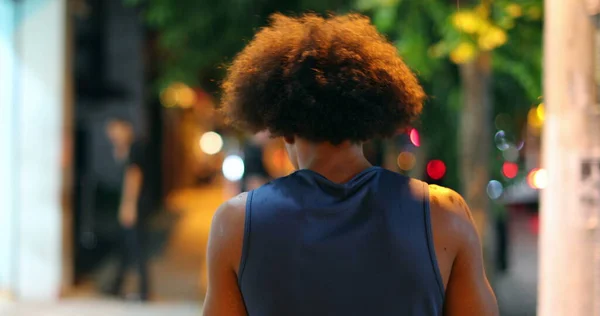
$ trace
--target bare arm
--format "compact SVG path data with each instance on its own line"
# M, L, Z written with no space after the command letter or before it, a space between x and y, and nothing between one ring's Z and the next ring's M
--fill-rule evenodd
M449 225L453 227L454 232L457 236L457 242L456 255L453 262L446 290L444 309L444 316L484 315L495 316L499 314L496 298L487 279L484 269L482 249L482 245L469 209L462 197L455 192L450 190L442 193L446 200L450 200L453 203L439 203L444 207L452 208L446 211L452 216Z
M246 194L242 194L220 206L213 218L210 234L207 254L208 268L208 288L203 311L203 316L238 316L247 315L240 290L238 286L237 271L241 256L243 241L245 217Z
M136 165L132 165L127 168L125 172L123 187L123 192L121 204L120 206L119 217L121 224L126 227L131 227L136 223L137 217L137 203L138 201L143 179L143 175L141 169Z
M137 203L139 196L141 188L143 177L141 169L136 165L132 165L127 168L125 173L123 191L123 199L122 203Z

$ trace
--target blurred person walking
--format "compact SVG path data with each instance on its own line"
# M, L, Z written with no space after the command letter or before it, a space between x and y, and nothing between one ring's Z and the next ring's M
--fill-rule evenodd
M214 216L208 247L208 289L204 309L204 316L233 315L393 315L434 316L499 315L497 301L484 272L481 243L469 209L461 196L452 190L426 183L371 165L363 153L362 143L378 137L389 137L406 128L420 115L425 95L415 76L398 55L396 48L377 32L366 17L355 15L324 18L311 14L296 18L275 14L269 27L262 29L234 61L224 82L223 109L233 123L254 132L268 130L273 135L283 137L288 154L297 171L223 203Z
M263 131L252 136L248 142L243 146L244 166L245 168L243 176L240 183L241 188L241 192L251 191L265 184L272 179L264 163L264 148L270 137L269 132Z
M147 220L156 207L159 194L158 190L153 189L156 185L152 178L152 164L146 143L141 140L135 138L132 124L127 119L116 118L109 121L106 126L106 133L113 146L113 157L120 169L122 181L122 188L118 216L121 229L118 270L108 290L108 294L121 296L124 279L131 265L135 263L139 277L139 299L146 302L149 297L148 252L147 246L148 236Z

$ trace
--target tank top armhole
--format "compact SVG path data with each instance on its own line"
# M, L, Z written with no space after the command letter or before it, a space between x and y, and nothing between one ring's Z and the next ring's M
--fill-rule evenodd
M254 191L248 192L246 204L245 209L245 217L244 232L242 250L238 272L238 285L241 288L242 279L247 260L250 240L251 221L252 209L252 202Z
M435 250L432 225L431 220L431 216L429 191L428 184L422 181L423 189L423 208L425 220L425 225L427 237L427 243L432 266L442 299L443 300L445 296L445 291L441 274L439 267Z

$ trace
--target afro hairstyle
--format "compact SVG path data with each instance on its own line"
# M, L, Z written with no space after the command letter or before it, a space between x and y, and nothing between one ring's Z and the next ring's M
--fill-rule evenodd
M323 17L313 14L291 17L275 13L270 19L270 25L261 29L233 61L222 84L221 109L231 124L251 132L267 130L274 136L297 136L311 141L338 144L345 141L360 142L380 137L389 137L408 126L422 111L425 94L415 75L401 59L395 47L378 32L367 17L357 14Z

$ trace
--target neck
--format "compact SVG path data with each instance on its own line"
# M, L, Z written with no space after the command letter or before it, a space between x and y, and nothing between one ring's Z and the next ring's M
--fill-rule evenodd
M113 155L117 160L121 160L126 159L129 154L130 146L122 145L118 145L113 148Z
M327 143L312 143L300 141L297 145L298 149L298 165L300 169L310 169L322 175L333 182L342 183L346 182L365 169L372 166L364 156L363 149L361 144L353 144L349 142L345 142L339 145L334 145Z

